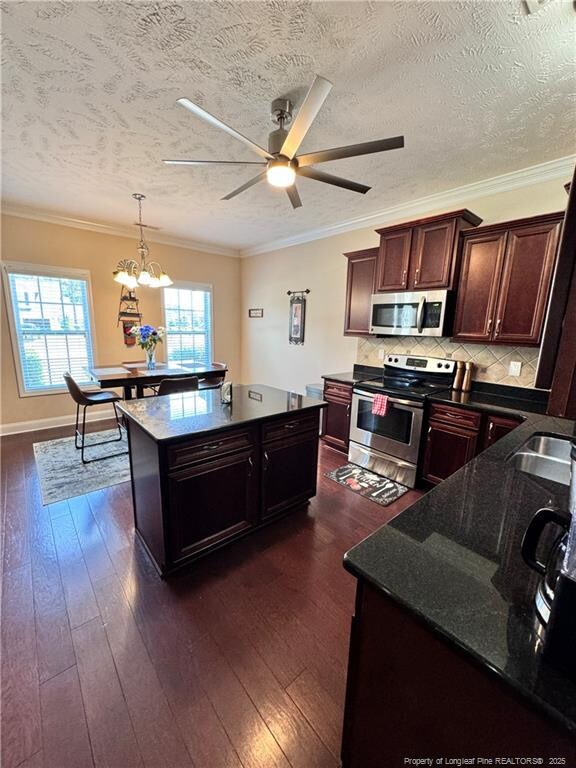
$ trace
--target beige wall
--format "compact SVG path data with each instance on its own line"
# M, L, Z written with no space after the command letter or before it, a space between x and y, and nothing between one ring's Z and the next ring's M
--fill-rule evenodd
M127 348L123 342L122 329L116 327L120 288L112 279L112 272L119 260L136 256L136 239L99 233L10 216L2 216L2 260L77 268L90 270L93 300L95 359L97 365L110 365L133 359L143 359L143 351L138 347ZM213 287L214 357L229 364L232 379L238 378L240 370L240 259L198 252L179 247L150 243L151 258L160 262L174 280L210 283ZM9 336L4 296L2 291L1 336L1 425L58 417L74 412L68 395L19 396L12 348ZM157 289L143 288L137 290L144 321L154 325L162 324L160 293ZM163 346L159 345L157 358L163 359Z
M373 362L377 360L378 344L385 348L387 342L371 341L368 347L362 341L342 336L346 277L346 261L342 253L378 245L378 238L372 227L242 259L242 379L246 382L265 383L303 391L306 384L318 381L322 374L350 370L354 362ZM482 217L485 224L565 209L567 197L561 182L553 181L477 199L462 199L461 205L451 206L452 210L465 207ZM288 289L299 290L310 288L307 305L305 346L299 347L289 345L287 340L288 318ZM263 307L264 319L248 319L249 307ZM526 368L521 385L531 385L530 369ZM503 381L501 364L492 369L495 377ZM424 215L434 215L442 210L431 210ZM492 380L485 371L481 378Z

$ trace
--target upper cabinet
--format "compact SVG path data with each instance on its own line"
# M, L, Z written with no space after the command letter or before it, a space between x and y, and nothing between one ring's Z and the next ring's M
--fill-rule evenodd
M458 288L456 313L453 338L460 341L497 343L530 346L539 345L556 255L563 212L498 224L464 232L461 239L462 270Z
M371 298L373 291L376 261L379 248L372 248L344 254L348 260L346 301L345 308L345 316L344 335L368 335L370 326Z
M461 230L481 223L481 219L469 211L465 209L391 227L376 230L381 237L376 266L375 292L453 288L458 275L459 258L458 237Z

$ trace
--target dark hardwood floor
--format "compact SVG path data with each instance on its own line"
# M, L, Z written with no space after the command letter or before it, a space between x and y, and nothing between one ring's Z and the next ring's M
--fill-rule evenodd
M322 472L345 463L345 456L325 447L321 451L318 494L306 508L200 562L166 582L160 579L134 535L130 486L126 483L43 507L31 445L35 442L71 434L69 427L2 438L2 768L84 768L89 766L165 768L328 768L338 766L350 620L354 598L355 580L341 567L344 552L413 502L419 493L412 491L387 508L365 500L324 477Z

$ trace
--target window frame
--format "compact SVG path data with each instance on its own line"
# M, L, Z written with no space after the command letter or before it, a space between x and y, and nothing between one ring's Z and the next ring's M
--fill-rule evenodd
M209 335L210 355L210 359L207 365L211 365L214 358L214 295L213 284L188 281L179 281L175 280L172 285L162 288L161 299L161 306L163 322L165 330L165 355L166 363L169 364L168 347L168 342L167 338L168 334L165 297L165 290L167 289L200 290L210 293L210 331Z
M89 344L93 362L97 359L96 339L93 306L91 275L89 270L70 267L28 263L22 262L1 261L2 281L12 349L12 354L20 398L29 397L57 395L69 393L66 385L31 391L26 390L20 353L16 323L15 312L9 278L10 274L25 274L35 276L55 277L65 279L78 279L85 280L87 284L87 305L89 326L88 331Z

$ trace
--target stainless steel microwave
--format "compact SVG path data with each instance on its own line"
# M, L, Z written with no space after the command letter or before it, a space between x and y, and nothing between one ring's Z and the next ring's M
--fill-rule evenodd
M453 296L449 290L430 290L428 291L388 293L381 293L372 295L371 304L371 312L370 333L375 335L432 336L442 336L449 335L453 311Z

